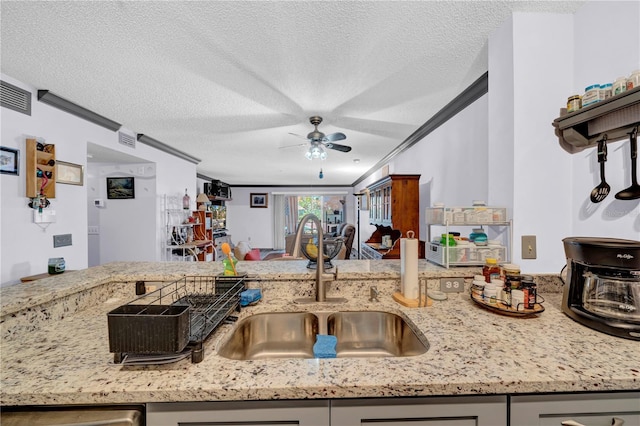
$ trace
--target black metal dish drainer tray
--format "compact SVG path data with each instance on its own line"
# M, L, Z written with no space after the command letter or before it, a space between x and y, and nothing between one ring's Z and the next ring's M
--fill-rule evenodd
M111 311L107 314L110 352L114 353L114 364L161 364L175 362L190 356L193 363L201 362L204 358L203 343L210 334L230 316L233 311L240 309L240 293L246 289L245 276L221 276L187 276L163 286Z

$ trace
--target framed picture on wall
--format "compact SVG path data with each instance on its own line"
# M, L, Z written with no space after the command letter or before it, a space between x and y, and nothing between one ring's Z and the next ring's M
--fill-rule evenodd
M0 146L0 173L5 174L19 175L19 150L2 146Z
M134 199L135 195L134 178L132 177L107 177L107 199Z
M56 164L57 171L56 174L56 183L68 184L75 185L83 185L84 179L83 175L84 173L84 167L81 165L60 161L57 161Z
M253 208L267 208L268 204L268 194L266 193L251 193L250 196L250 207Z

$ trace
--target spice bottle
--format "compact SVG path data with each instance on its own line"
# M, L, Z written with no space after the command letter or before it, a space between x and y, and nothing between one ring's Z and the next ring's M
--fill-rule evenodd
M519 266L515 264L503 264L502 269L501 277L505 282L505 286L509 287L512 289L516 289L520 287L521 278L520 275L521 271Z
M581 96L577 95L573 95L568 98L567 103L567 113L569 113L577 111L581 108L582 105L581 100Z
M635 88L640 87L640 70L636 70L632 72L632 73L629 77L626 82L626 90L629 91Z
M626 91L626 86L627 80L626 82L626 77L619 77L614 81L613 86L613 96L620 94Z
M523 275L521 284L524 295L524 309L533 309L537 301L537 286L533 279L533 277L528 275Z
M499 279L500 275L500 268L497 263L497 259L493 258L486 258L485 262L486 262L483 268L482 272L486 282L490 283L492 279Z

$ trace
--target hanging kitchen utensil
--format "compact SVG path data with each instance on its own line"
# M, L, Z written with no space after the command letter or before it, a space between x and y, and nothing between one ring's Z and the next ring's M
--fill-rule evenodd
M607 159L607 145L606 141L607 139L606 134L598 143L598 150L597 154L600 167L600 175L601 181L599 185L594 188L591 192L590 198L592 203L598 203L604 200L608 195L610 191L610 185L606 182L605 177L605 163Z
M626 200L632 200L640 198L640 186L637 181L637 158L638 154L637 141L637 133L638 129L637 127L632 130L630 134L631 172L631 186L615 194L615 199Z

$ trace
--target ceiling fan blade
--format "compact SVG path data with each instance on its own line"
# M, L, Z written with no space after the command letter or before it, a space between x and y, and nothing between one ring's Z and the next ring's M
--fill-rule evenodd
M326 148L335 150L343 152L350 152L352 148L349 146L344 145L336 144L330 142L325 144L324 144Z
M325 136L322 140L330 142L342 140L346 139L346 135L340 132L336 132Z
M304 136L294 133L289 132L288 134L295 136L299 138L307 140L305 139L308 139Z
M303 146L309 144L307 143L299 143L299 144L283 146L279 147L279 149L283 149L287 148L298 147Z

